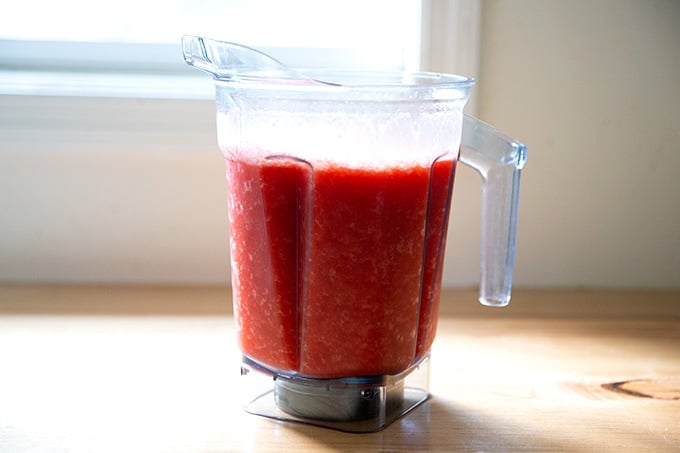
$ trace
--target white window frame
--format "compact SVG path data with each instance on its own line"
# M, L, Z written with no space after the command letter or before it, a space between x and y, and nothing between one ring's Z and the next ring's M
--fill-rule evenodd
M423 32L421 36L421 67L429 71L459 74L470 77L477 78L479 73L482 11L482 0L423 0L421 10L421 16ZM477 101L473 89L471 98L466 106L466 112L473 115L477 113Z
M38 117L19 114L25 110L23 103L29 108L36 102L30 97L38 97L48 107L52 102L62 106L65 100L58 97L83 98L70 111L72 127L79 129L83 119L92 128L125 135L129 132L125 124L121 130L113 130L110 125L98 127L92 120L106 98L118 98L136 100L129 103L132 109L142 101L150 108L156 103L160 108L156 111L148 111L157 119L153 122L165 133L190 128L198 124L186 124L192 119L172 114L175 108L180 110L185 103L210 102L215 98L211 79L184 64L179 53L179 45L145 44L12 42L0 40L0 52L4 64L0 68L0 104L15 109L16 115L5 115L0 126L0 149L9 145L6 138L17 136L12 131L34 129L39 133L45 126ZM456 73L476 78L479 68L479 47L481 27L481 0L422 0L420 49L407 57L406 69ZM322 55L327 55L329 49L294 49L279 48L265 50L294 65L299 61L323 61ZM341 50L334 49L334 64L341 66L346 62L371 68L371 55L343 55ZM473 114L476 110L476 99L474 93L465 111ZM55 53L63 54L68 49L69 59L56 62L52 57ZM86 64L89 70L79 72ZM129 67L134 67L136 72L130 73ZM154 100L165 100L157 104Z

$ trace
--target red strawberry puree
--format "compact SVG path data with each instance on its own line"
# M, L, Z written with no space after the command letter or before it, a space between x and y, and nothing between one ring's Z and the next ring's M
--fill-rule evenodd
M284 157L248 161L227 157L233 287L240 348L245 355L268 368L318 378L395 374L404 370L431 348L436 328L446 230L455 165L452 159L439 161L431 167L351 168L322 164L314 168L306 162Z

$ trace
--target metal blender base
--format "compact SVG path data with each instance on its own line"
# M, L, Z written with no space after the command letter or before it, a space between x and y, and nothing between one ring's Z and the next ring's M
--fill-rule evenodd
M241 370L242 380L247 396L243 406L247 412L275 419L303 423L350 432L373 432L381 430L425 401L429 398L429 356L426 356L405 371L397 375L342 378L338 379L318 379L279 374L265 368L244 357Z

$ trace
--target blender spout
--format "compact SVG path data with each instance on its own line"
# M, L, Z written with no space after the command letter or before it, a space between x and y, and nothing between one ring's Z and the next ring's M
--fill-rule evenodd
M204 38L193 36L183 36L182 41L182 49L185 62L189 65L209 73L214 76L215 76L219 69L213 58L209 55Z
M253 48L239 44L196 36L186 35L182 39L182 45L183 55L186 63L210 74L217 80L225 80L244 79L255 80L261 79L271 80L275 79L301 82L307 82L309 79L283 64L273 57Z

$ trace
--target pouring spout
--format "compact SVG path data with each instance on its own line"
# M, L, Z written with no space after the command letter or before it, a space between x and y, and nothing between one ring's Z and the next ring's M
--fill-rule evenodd
M244 80L273 79L293 81L305 81L309 79L288 67L273 57L253 48L239 44L196 36L186 35L182 39L182 45L183 55L186 63L208 73L218 80Z
M262 70L261 63L254 62L252 57L249 58L249 52L239 51L241 46L227 42L223 42L196 36L184 36L182 39L182 46L184 59L188 64L206 72L210 74L217 79L230 79L239 75L247 74L257 70ZM257 55L257 50L251 49L254 55Z
M209 58L207 54L207 50L204 42L202 38L194 36L183 36L182 41L182 49L185 62L189 65L213 74L215 67L214 63Z

